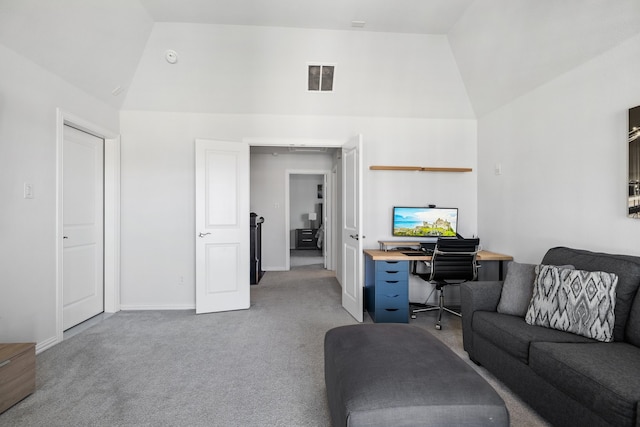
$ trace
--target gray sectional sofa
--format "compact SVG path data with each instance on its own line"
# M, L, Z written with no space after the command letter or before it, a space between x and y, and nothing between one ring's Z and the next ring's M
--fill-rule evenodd
M563 247L549 249L538 267L514 263L509 269L503 282L474 282L461 285L461 295L464 348L472 360L486 368L553 425L562 426L640 426L640 296L638 290L640 283L640 257L599 253ZM594 311L585 310L594 289L593 282L585 282L587 298L580 296L573 308L577 316L596 318L595 322L575 333L567 331L569 315L541 311L531 300L549 298L545 293L555 286L554 279L565 284L557 288L559 297L552 301L556 308L569 304L575 277L588 275L591 281L594 272L606 272L605 278L614 278L613 305L601 291L601 299ZM539 272L554 271L555 276L548 279ZM610 325L610 336L605 334ZM532 279L533 285L527 288Z

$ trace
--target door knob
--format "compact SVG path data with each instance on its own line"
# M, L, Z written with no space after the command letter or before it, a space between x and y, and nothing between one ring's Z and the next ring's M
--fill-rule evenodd
M204 233L200 232L198 236L198 237L202 238L206 236L206 235L210 235L212 233L206 232L208 233Z
M354 235L350 235L350 237L356 240L359 240L359 238L358 234Z

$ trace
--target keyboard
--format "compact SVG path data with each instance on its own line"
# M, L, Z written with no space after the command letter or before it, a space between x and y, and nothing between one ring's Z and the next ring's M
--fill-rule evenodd
M422 252L402 252L404 255L409 256L423 256L426 254Z

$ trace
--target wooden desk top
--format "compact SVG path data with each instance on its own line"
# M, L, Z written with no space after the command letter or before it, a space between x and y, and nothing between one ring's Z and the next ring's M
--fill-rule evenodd
M433 257L429 255L413 256L406 255L402 252L411 252L409 251L395 251L391 250L387 251L381 250L367 249L363 252L375 261L429 261ZM513 256L493 252L484 250L478 252L477 261L509 261L513 260Z

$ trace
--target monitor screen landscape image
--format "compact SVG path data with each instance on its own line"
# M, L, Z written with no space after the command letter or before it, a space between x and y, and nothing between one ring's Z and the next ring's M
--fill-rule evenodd
M392 232L393 236L410 237L456 237L457 230L458 208L418 207L393 207L393 217Z

